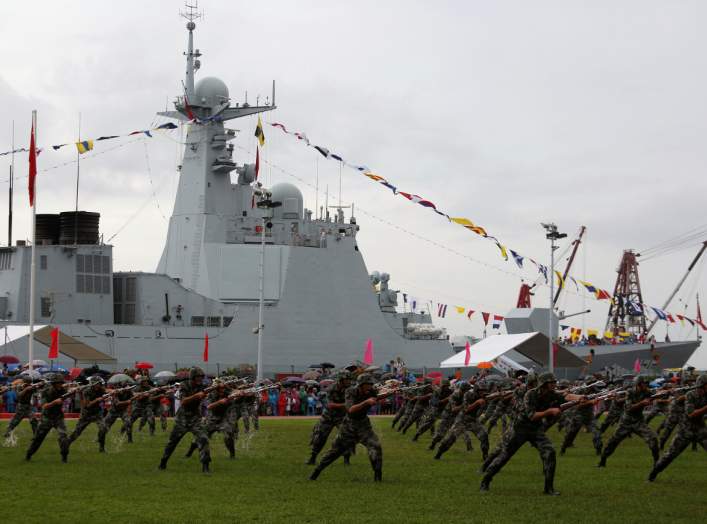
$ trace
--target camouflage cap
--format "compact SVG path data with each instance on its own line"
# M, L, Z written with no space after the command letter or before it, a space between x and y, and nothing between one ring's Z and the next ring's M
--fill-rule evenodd
M490 387L491 386L488 382L484 380L479 380L481 381L477 381L475 385L476 389L477 389L481 391L487 391Z
M347 380L352 380L353 378L353 373L345 369L340 371L336 374L336 379L340 381Z
M697 377L696 384L697 388L706 386L707 384L707 374L701 374Z
M52 383L64 383L65 381L64 376L60 373L52 373L47 376L47 380Z
M357 383L358 385L371 384L371 385L375 384L375 381L372 375L367 373L363 373L357 377Z
M534 387L537 385L538 377L536 373L532 372L527 375L527 377L526 382L529 387Z
M105 383L104 379L98 375L94 375L89 378L89 384L93 386L98 385L104 385Z
M644 384L648 384L648 379L649 378L644 375L638 375L633 379L633 383L636 385Z
M549 383L556 383L557 381L554 374L550 372L545 372L541 374L540 374L538 378L538 386L542 386Z
M189 378L192 379L199 377L204 377L205 375L204 371L200 368L200 367L196 366L191 368L189 374Z

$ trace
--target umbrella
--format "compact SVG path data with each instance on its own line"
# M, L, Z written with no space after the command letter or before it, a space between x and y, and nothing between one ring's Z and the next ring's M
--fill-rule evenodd
M325 368L330 368L332 369L336 367L334 364L327 362L322 362L324 363L320 363L318 367Z
M283 381L286 383L303 383L306 381L300 377L292 376L289 377L288 377Z
M36 370L27 370L23 372L18 376L23 377L29 376L32 380L37 380L41 378L41 374Z
M309 369L321 369L322 367L322 365L320 364L311 364L310 366L309 364Z
M319 377L321 372L313 370L309 370L311 371L305 372L302 376L302 378L306 380L314 380L316 381Z
M118 384L125 383L134 384L135 382L132 378L127 375L122 373L117 373L119 374L114 375L108 380L108 384Z
M375 372L381 370L380 366L371 365L371 366L366 367L364 370L364 372L370 373Z
M155 378L161 378L163 379L172 378L176 376L173 372L164 370L166 371L161 371L154 375Z
M82 373L83 369L74 367L70 369L69 375L72 380L75 380Z
M319 384L316 380L308 380L307 379L306 384L310 386L315 386Z
M479 362L476 367L480 369L491 369L493 368L493 364L490 362Z
M150 369L154 368L154 365L151 363L143 361L144 362L140 362L136 363L135 368L140 369Z
M325 379L321 381L320 380L319 384L321 387L325 387L330 385L334 383L335 381L331 379Z
M44 367L48 366L47 362L43 360L39 359L36 359L32 361L32 366L35 367Z
M0 357L0 363L5 364L16 364L20 362L20 360L16 357L12 355L3 355L1 356Z

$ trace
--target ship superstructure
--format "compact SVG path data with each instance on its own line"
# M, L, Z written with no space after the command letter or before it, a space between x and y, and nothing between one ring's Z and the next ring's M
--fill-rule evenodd
M185 367L201 360L205 334L209 336L209 366L227 367L256 363L261 241L264 232L264 270L263 372L268 373L306 368L310 364L327 360L341 365L361 358L368 339L372 340L377 363L400 357L413 368L433 367L453 353L445 331L432 325L429 313L396 313L397 293L388 287L389 275L369 274L355 240L360 229L353 214L346 218L343 208L319 216L304 207L302 194L294 184L280 183L268 189L271 201L281 204L273 209L255 206L256 191L266 190L257 184L256 166L233 159L235 130L228 128L228 121L275 109L275 88L267 106L232 103L226 83L212 76L194 82L202 54L194 48L195 15L187 22L188 38L184 92L175 101L175 110L159 114L181 121L187 128L177 194L163 251L155 272L113 272L112 246L101 243L97 233L87 241L73 230L63 235L48 234L38 243L37 321L58 326L64 335L105 355L104 363L120 368L132 365L136 360L149 360L160 368ZM28 319L28 246L17 245L0 250L0 315L8 324L25 324ZM6 344L0 351L26 358L26 336ZM97 232L98 215L93 216ZM71 364L71 355L62 357Z

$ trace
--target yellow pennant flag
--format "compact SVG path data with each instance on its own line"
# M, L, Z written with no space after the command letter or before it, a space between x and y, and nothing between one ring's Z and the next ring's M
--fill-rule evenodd
M504 260L508 261L508 257L507 250L505 246L500 244L500 243L495 244L497 245L501 252L501 256L505 259Z
M258 140L259 143L261 147L263 146L265 142L265 138L263 130L262 123L260 116L258 116L257 126L256 127L254 135Z
M564 286L564 280L560 272L559 271L555 271L556 277L557 275L558 285L561 290Z
M465 311L465 307L455 306L456 311L460 314L463 314Z
M86 140L82 141L76 142L76 146L79 153L79 154L83 154L93 149L93 140Z

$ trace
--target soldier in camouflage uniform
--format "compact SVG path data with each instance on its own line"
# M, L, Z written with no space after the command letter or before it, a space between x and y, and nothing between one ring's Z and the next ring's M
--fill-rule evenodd
M480 412L486 404L485 394L488 390L488 386L486 382L482 380L477 382L474 388L464 392L461 408L453 424L441 442L436 454L434 458L439 460L446 451L450 449L460 435L470 432L474 433L480 441L483 459L485 460L488 454L489 448L488 434L478 418Z
M440 387L435 389L429 406L421 419L415 435L412 440L417 441L427 430L431 430L434 438L435 430L434 423L441 416L452 394L449 380L441 380Z
M246 403L244 408L245 412L244 416L247 418L252 425L255 431L259 431L259 411L260 399L258 395L255 395L250 402Z
M230 397L231 391L223 380L217 378L213 381L216 388L209 392L207 399L207 415L205 421L205 430L208 438L211 439L212 435L217 431L223 433L224 443L229 453L231 459L235 459L235 449L234 426L228 415L229 405L235 401L237 397ZM185 457L190 457L198 448L198 442L194 438Z
M140 419L139 430L142 430L143 426L147 423L149 428L150 435L154 437L155 429L155 417L152 408L152 396L145 394L153 389L153 385L147 376L141 375L138 379L138 384L134 391L134 396L132 400L132 406L129 421L132 435L132 428L136 420Z
M155 417L159 417L162 431L167 431L167 421L168 411L166 407L162 405L162 400L166 395L165 393L161 393L153 397L151 402L152 410Z
M54 428L58 435L58 439L62 462L66 463L68 459L69 449L70 444L68 440L62 407L66 392L64 385L64 378L60 373L54 373L47 378L51 383L44 387L41 393L42 408L41 419L30 445L26 453L26 460L29 461L33 455L38 450L46 436Z
M32 409L32 398L37 389L42 386L41 382L32 385L32 378L28 375L22 375L23 384L17 394L17 402L15 414L11 420L3 438L8 438L14 429L19 425L23 418L27 418L29 421L34 434L38 424L37 420L33 417Z
M619 421L624 410L625 398L621 397L615 397L609 401L609 405L606 417L599 429L601 435L610 427Z
M244 395L237 396L234 401L229 404L228 416L233 426L234 439L237 441L240 433L238 420L243 420L244 431L247 435L250 431L250 423L246 406L252 402L255 395L251 394L242 394Z
M422 387L418 390L415 401L415 405L410 415L400 429L400 430L404 435L412 425L416 423L418 428L422 417L430 405L433 393L432 379L426 378Z
M347 413L346 402L346 392L351 384L352 374L348 371L342 371L337 376L336 382L332 385L328 391L326 408L312 431L310 442L311 450L311 454L307 464L312 465L316 464L316 460L317 456L324 447L331 431L336 427L340 427ZM350 460L350 451L344 454L344 461L347 465Z
M667 416L662 425L662 431L660 434L659 446L661 450L664 448L672 432L679 424L685 412L685 405L686 395L678 395L673 398L670 403ZM659 428L659 433L661 429Z
M648 480L653 482L658 474L670 465L687 447L692 442L699 442L706 451L707 449L707 429L704 418L707 413L707 373L698 377L695 389L688 392L685 401L685 410L677 432L667 452L657 461L649 475Z
M566 411L568 415L565 437L561 447L560 454L564 455L567 448L572 447L575 439L582 427L586 427L592 434L592 439L596 454L600 456L602 449L602 440L601 435L597 427L594 415L594 410L595 400L582 403L571 409Z
M486 469L480 487L481 492L488 491L493 478L524 443L529 442L535 445L539 452L542 460L545 480L544 493L550 495L558 495L554 488L554 478L556 462L556 455L552 443L545 433L545 427L543 423L545 419L558 417L561 413L560 405L566 400L583 400L582 396L569 394L563 396L555 391L556 379L552 373L542 373L538 380L538 387L527 391L524 397L523 405L510 430L510 434L499 456L490 463Z
M323 457L310 476L310 480L316 480L321 472L339 457L355 447L359 443L367 448L369 457L374 473L374 481L382 481L382 450L380 442L371 425L368 415L369 409L376 404L379 400L373 388L374 380L370 374L364 373L357 378L357 385L346 390L345 401L347 413L341 425L339 433L333 443L332 447Z
M164 451L160 464L158 469L165 470L170 457L185 434L190 432L194 435L200 454L203 473L209 473L210 456L209 441L201 416L201 403L205 397L203 381L205 374L201 368L194 367L190 369L189 381L180 384L180 407L175 416L175 423Z
M500 455L512 434L511 429L515 420L519 417L522 412L524 404L524 397L528 390L537 387L537 376L534 374L528 374L524 383L517 383L512 396L511 404L510 425L505 432L502 433L502 438L495 448L487 457L482 464L481 471L484 472L493 461ZM530 444L534 446L533 442Z
M416 389L412 389L406 393L408 395L404 413L398 423L397 430L399 433L403 429L412 415L415 410L417 403L418 398L417 394L418 386L412 386Z
M403 396L403 400L392 421L391 427L395 428L396 424L408 415L413 406L412 405L412 399L414 399L414 394L410 392L405 392Z
M113 424L118 420L122 420L123 425L121 429L121 433L127 432L128 436L128 441L132 443L132 429L130 425L129 412L129 408L133 394L131 390L126 388L120 388L121 384L115 384L114 389L111 393L111 406L104 418L103 424L98 433L99 449L100 452L105 452L105 439Z
M73 443L91 423L95 423L99 428L99 433L103 425L103 419L101 415L101 402L105 393L105 381L99 376L92 376L89 380L90 387L81 391L81 408L80 417L74 430L69 437L69 444Z
M436 446L447 434L454 423L463 403L464 394L471 389L471 385L467 382L460 382L455 384L455 389L452 394L448 397L449 399L441 416L439 425L431 442L428 449L433 450ZM462 436L466 443L467 451L472 451L471 439L468 432L464 431Z
M658 460L659 451L657 434L644 422L643 409L651 403L651 393L648 386L648 379L643 376L637 376L634 380L634 387L629 390L626 396L623 413L616 430L607 443L602 453L598 467L605 467L607 458L612 455L615 450L622 441L633 433L638 434L648 445L653 456L654 462Z

